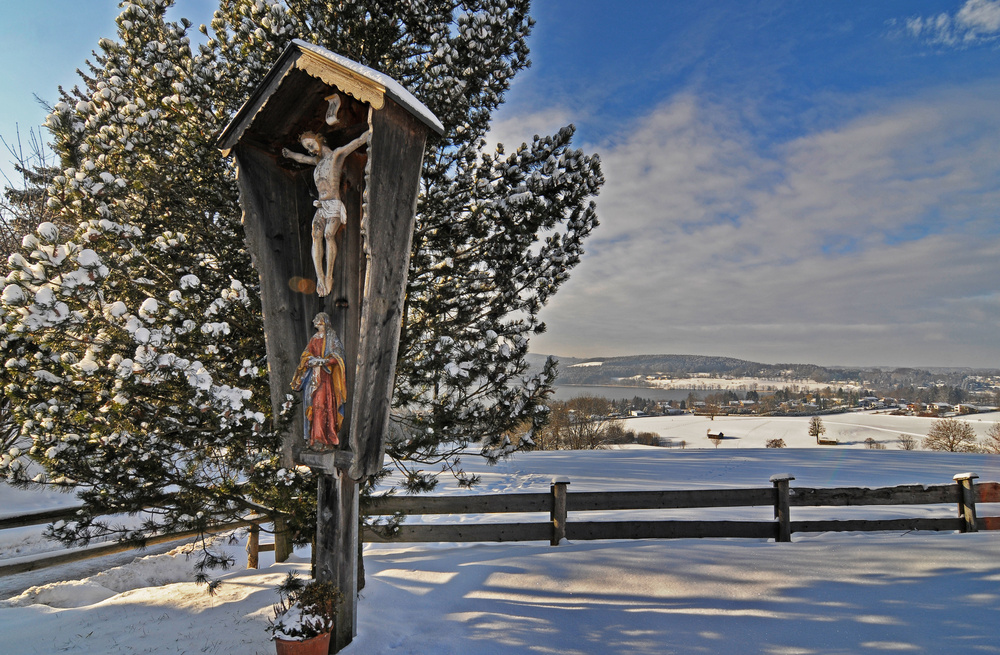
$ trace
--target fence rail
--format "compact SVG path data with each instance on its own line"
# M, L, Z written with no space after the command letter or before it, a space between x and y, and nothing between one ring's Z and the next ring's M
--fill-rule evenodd
M248 555L248 568L258 568L258 552L275 551L275 561L286 561L292 550L290 535L279 517L253 516L244 520L212 525L203 530L184 531L150 536L143 541L144 547L190 539L204 535L216 534L243 527L251 529L247 547ZM82 548L52 552L24 558L11 562L0 561L0 577L37 570L57 565L86 560L136 549L135 543L126 540L94 544ZM34 526L56 522L73 520L82 506L30 513L0 518L0 530ZM275 523L275 541L269 544L259 544L260 523Z
M840 531L897 531L920 530L971 532L982 530L1000 530L1000 516L977 517L976 503L1000 503L1000 482L976 483L976 474L956 474L954 485L907 485L879 488L820 488L790 487L791 475L773 475L770 488L568 493L569 479L555 478L548 493L500 494L447 497L388 497L368 510L368 515L444 515L467 514L548 513L548 521L505 523L423 524L402 525L390 536L376 528L366 527L361 535L365 542L478 542L546 541L556 546L564 540L708 538L765 538L789 542L792 533ZM774 520L689 520L569 521L568 512L758 507L774 507ZM790 520L791 508L894 505L903 506L951 504L957 506L957 518L934 518ZM209 533L249 526L248 565L256 569L259 551L276 550L276 561L284 561L290 552L288 533L280 519L253 516L245 521L212 527ZM1 576L128 550L130 544L110 543L83 550L65 551L24 561L0 565ZM75 519L80 506L0 518L0 530ZM276 544L259 544L259 523L275 521ZM148 545L198 536L198 531L158 536L147 541Z
M898 531L921 530L971 532L982 530L1000 530L1000 517L976 517L976 503L1000 503L1000 482L976 483L976 474L956 474L954 484L932 485L907 485L879 488L822 488L790 487L793 476L779 475L771 477L772 488L567 493L568 479L554 479L549 493L506 494L454 497L390 497L367 512L372 515L433 515L549 512L549 521L506 523L400 525L391 535L367 526L363 532L365 542L412 542L527 541L549 540L555 546L564 538L575 540L670 538L772 538L778 541L790 541L792 533L842 531ZM569 520L568 512L758 507L773 506L774 521L725 520L587 521ZM791 508L815 507L940 505L951 504L958 508L957 518L932 518L791 520Z

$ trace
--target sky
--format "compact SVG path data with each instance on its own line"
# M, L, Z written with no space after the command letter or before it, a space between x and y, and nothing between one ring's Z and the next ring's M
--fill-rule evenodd
M606 182L597 202L601 225L586 244L587 254L541 315L549 331L532 339L533 352L582 357L653 353L721 355L759 361L847 365L1000 367L1000 256L1000 111L1000 0L885 0L875 3L790 0L636 1L623 5L595 0L535 0L532 11L537 23L529 42L534 66L519 75L496 117L491 137L512 146L571 123L577 127L576 146L601 156ZM73 84L74 73L101 36L112 35L116 1L0 3L0 58L11 63L0 72L0 134L10 142L14 120L24 129L45 119L32 94L52 101L58 84ZM214 3L209 0L181 0L176 13L206 23Z

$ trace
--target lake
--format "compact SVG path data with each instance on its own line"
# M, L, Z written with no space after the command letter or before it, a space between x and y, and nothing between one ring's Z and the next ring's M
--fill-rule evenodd
M582 385L555 385L552 399L563 401L582 396L594 396L603 397L613 400L625 399L630 400L635 397L657 400L686 400L689 394L693 392L700 398L707 393L720 393L716 390L668 389L641 387L598 386Z

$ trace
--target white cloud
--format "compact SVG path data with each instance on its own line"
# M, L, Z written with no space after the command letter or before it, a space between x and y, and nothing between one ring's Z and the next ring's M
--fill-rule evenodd
M955 47L961 47L987 41L993 41L1000 38L1000 0L966 0L963 6L953 15L942 13L935 16L923 17L918 16L909 18L905 22L907 31L913 36L933 44Z
M602 224L589 243L587 256L543 315L551 330L533 341L533 351L584 356L647 352L723 354L768 361L811 361L830 364L871 363L1000 365L1000 346L994 343L1000 323L1000 303L992 294L1000 269L1000 228L996 219L1000 202L1000 118L994 110L999 94L986 85L973 89L938 89L923 97L886 106L831 129L763 148L736 118L738 111L708 104L693 95L681 95L664 104L599 151L607 182L598 202Z

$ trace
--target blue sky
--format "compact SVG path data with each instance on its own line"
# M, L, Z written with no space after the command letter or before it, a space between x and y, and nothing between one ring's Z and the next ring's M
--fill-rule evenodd
M495 121L492 138L514 144L574 122L579 146L602 157L607 183L598 201L602 225L589 242L585 258L543 313L550 330L533 341L534 352L582 356L648 353L716 354L770 362L811 362L830 365L1000 366L1000 220L1000 0L813 1L767 0L659 1L535 0L532 68L520 75ZM0 132L8 141L16 119L23 127L43 121L44 113L32 105L32 93L52 100L58 83L68 84L99 36L112 34L115 1L52 1L0 5L0 50L7 65L0 75L5 100ZM184 0L178 12L204 23L214 4L207 0Z

